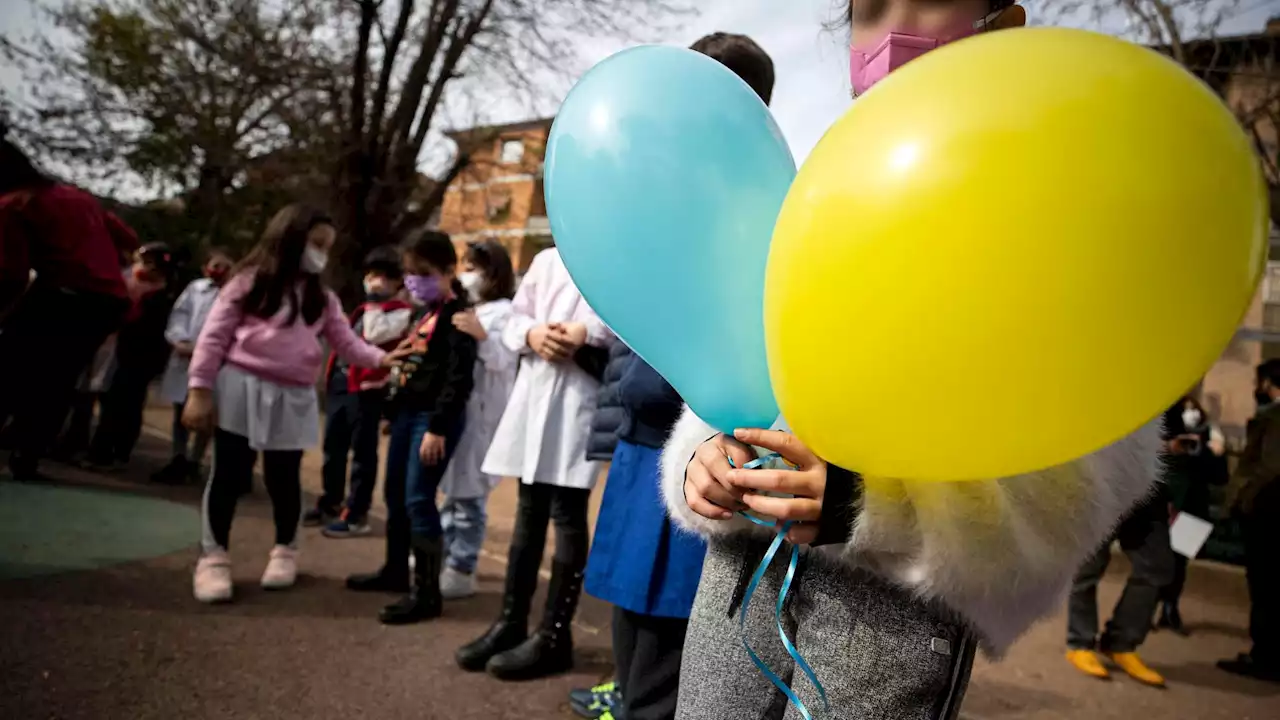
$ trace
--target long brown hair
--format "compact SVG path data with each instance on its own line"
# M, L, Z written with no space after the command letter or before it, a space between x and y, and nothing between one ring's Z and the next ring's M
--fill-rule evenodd
M490 302L501 299L511 299L515 293L515 276L510 256L505 247L495 240L485 240L468 243L465 258L473 266L480 270L483 280L477 291L477 302Z
M242 306L245 313L262 318L272 318L286 302L290 309L289 324L296 322L300 314L305 323L309 325L318 321L323 314L328 302L326 290L319 275L301 272L302 256L308 242L309 233L316 227L333 224L331 217L319 209L303 204L292 204L277 212L270 221L259 242L237 268L237 272L254 272L253 285L242 301ZM300 300L296 288L300 283L302 287Z

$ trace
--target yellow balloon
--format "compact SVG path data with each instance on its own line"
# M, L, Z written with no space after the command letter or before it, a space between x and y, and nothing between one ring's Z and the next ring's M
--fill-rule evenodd
M771 379L782 413L798 436L827 461L870 475L938 481L993 478L1050 467L1099 449L1157 416L1200 377L1227 344L1249 304L1266 258L1268 217L1264 182L1251 145L1231 113L1207 87L1162 55L1108 36L1064 28L997 31L949 45L911 62L864 95L826 134L797 175L774 231L766 279L765 324Z

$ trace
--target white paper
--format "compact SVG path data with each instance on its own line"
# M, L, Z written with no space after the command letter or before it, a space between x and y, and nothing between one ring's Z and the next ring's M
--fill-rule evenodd
M1192 559L1196 557L1212 532L1213 527L1212 523L1184 512L1177 515L1170 529L1170 541L1173 550L1179 554Z

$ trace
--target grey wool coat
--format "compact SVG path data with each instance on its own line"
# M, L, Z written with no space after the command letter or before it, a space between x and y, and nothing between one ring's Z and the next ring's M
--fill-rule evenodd
M783 613L783 627L826 690L830 706L829 714L806 677L795 669L778 636L773 607L786 565L783 551L751 600L746 625L748 642L772 670L788 681L813 716L851 720L933 720L957 718L976 648L997 659L1023 632L1062 603L1076 569L1107 537L1126 511L1152 491L1158 479L1160 418L1113 444L1068 464L1033 473L994 480L957 483L927 483L842 476L861 485L843 516L851 519L840 543L802 550L797 576ZM747 582L774 534L741 518L716 522L693 513L684 501L684 473L697 447L715 432L686 407L663 452L661 484L668 512L678 526L708 538L709 548L685 646L677 717L686 720L798 719L802 717L757 669L743 648L738 616Z

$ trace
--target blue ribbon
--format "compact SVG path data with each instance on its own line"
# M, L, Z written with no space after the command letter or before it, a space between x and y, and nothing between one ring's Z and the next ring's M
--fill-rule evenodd
M760 672L776 687L783 692L805 720L812 720L812 715L790 686L771 670L750 646L745 625L751 599L785 539L787 533L794 523L787 520L778 530L768 550L752 575L744 596L739 617L741 641L749 656ZM808 678L817 691L826 712L830 713L830 706L824 688L809 665L804 659L787 636L782 621L782 612L793 581L798 563L798 548L792 543L788 568L778 594L775 607L775 621L782 643L795 664ZM771 461L782 458L779 454L774 453L745 464L742 469L759 469ZM776 524L756 517L744 511L738 513L758 526L773 528Z

